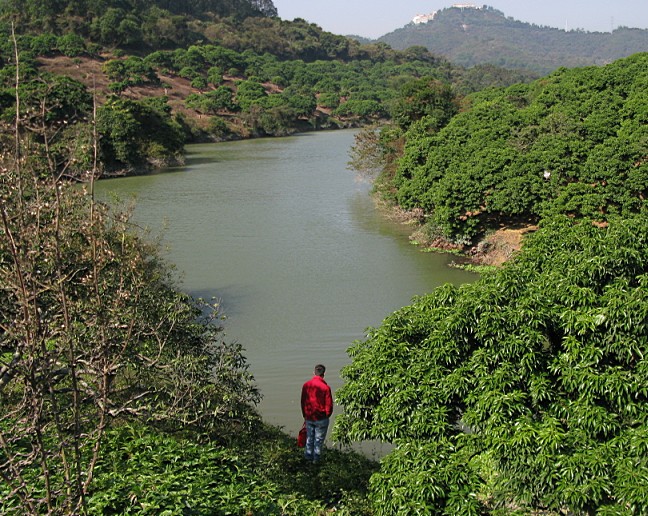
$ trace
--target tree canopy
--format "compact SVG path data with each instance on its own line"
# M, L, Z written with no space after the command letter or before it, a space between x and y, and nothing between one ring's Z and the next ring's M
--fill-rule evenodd
M516 219L533 224L550 213L563 213L578 217L585 216L604 222L611 215L627 215L644 211L648 194L647 127L648 54L638 54L606 66L558 71L533 83L501 89L488 89L465 99L463 110L438 131L429 124L412 123L404 135L406 143L395 174L389 184L396 202L405 209L421 208L427 215L429 224L438 228L449 238L469 240L491 228Z
M648 84L648 54L638 54L601 68L563 69L530 84L487 90L442 104L438 89L429 101L420 101L418 93L431 94L423 80L402 87L394 124L357 140L352 162L373 171L381 161L384 167L377 190L403 208L419 211L427 229L463 244L510 223L537 224L540 229L526 238L522 249L509 263L468 286L445 285L391 315L348 350L352 363L341 372L346 382L336 395L345 412L336 420L335 437L343 442L379 439L395 445L372 478L370 496L379 514L412 513L455 514L511 513L642 514L648 511L647 415L648 271L646 200L648 193L648 140L645 94ZM439 118L434 109L445 104L448 116Z
M546 221L515 260L471 285L441 287L386 318L380 327L369 330L367 338L354 344L349 351L353 363L342 370L346 383L337 393L337 401L345 407L337 422L334 435L342 441L380 439L397 445L382 462L381 471L372 478L372 498L379 513L483 514L507 506L526 512L543 510L606 514L642 514L648 511L648 374L648 220L644 217L612 218L605 228L583 218L576 221L563 216Z

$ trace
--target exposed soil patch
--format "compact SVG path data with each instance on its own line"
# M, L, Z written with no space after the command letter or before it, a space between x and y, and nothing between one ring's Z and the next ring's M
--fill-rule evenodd
M475 264L484 265L500 266L511 258L515 252L520 249L525 235L538 229L537 226L530 226L511 228L503 228L489 235L476 246L469 251L468 255Z
M37 61L41 67L51 73L68 76L84 84L90 92L94 91L101 104L109 92L110 80L103 71L103 63L115 58L109 55L105 55L100 58L77 57L71 58L63 56L45 57L39 57ZM148 97L167 95L169 103L174 110L183 112L190 111L183 108L183 101L188 95L199 91L191 86L190 81L181 77L159 74L160 84L141 86L127 88L121 95L138 100ZM191 117L196 117L195 113L191 111Z
M409 238L422 248L442 251L463 252L467 261L475 265L500 266L510 259L515 253L521 249L524 236L538 229L536 225L519 225L503 227L487 236L476 245L466 250L460 245L454 244L441 237L432 238L424 234L423 227L425 218L422 210L405 211L397 207L391 207L376 197L376 204L387 218L412 227L412 232Z

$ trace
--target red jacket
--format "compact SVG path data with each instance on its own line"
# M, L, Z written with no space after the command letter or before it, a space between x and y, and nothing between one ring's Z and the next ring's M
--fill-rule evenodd
M312 379L304 383L302 388L301 403L302 412L304 419L312 421L321 420L331 416L333 409L333 403L331 389L322 377L315 375Z

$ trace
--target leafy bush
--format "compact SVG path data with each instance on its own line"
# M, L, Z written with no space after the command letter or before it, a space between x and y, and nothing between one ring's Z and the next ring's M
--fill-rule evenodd
M529 512L546 510L580 513L612 513L621 507L624 514L642 514L648 511L648 486L641 480L648 475L648 387L646 380L648 357L648 219L639 216L628 219L612 217L607 227L562 217L546 222L514 261L477 282L459 287L446 285L386 318L382 325L348 350L353 362L341 372L347 383L336 394L345 411L336 421L335 437L344 441L378 439L394 443L396 448L383 462L380 474L372 478L371 493L380 514L415 512L479 514L499 506L516 506Z
M125 59L116 59L108 61L103 65L103 70L109 79L127 84L129 86L133 86L147 84L159 84L159 79L155 70L151 64L145 60L134 56L130 56Z
M334 111L335 116L352 117L354 116L366 118L379 117L384 114L384 108L380 103L374 100L364 100L349 99L349 100L340 104Z
M215 114L222 110L229 111L235 111L237 107L233 100L233 93L227 86L221 86L214 90L199 94L193 94L188 96L185 101L187 106L200 112L208 114Z
M58 48L58 40L56 36L50 33L35 36L31 39L30 48L36 56L48 56L54 53Z
M85 43L82 37L73 33L68 33L68 34L58 37L57 42L57 49L64 55L70 57L82 56L85 52Z
M236 99L235 97L236 102L241 109L247 112L253 104L257 104L267 96L264 87L258 81L246 80L245 81L241 81L237 84Z
M158 158L171 159L183 150L184 142L184 132L177 122L172 119L165 99L146 99L142 101L135 101L123 98L111 98L98 111L97 128L102 135L101 146L102 160L110 167L132 167L145 165L147 158L151 157L148 152L152 144L156 144L156 153ZM146 129L150 127L155 127L157 131L151 132Z

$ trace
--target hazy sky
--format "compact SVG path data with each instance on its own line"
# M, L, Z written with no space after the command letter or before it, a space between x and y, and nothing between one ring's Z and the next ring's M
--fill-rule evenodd
M404 26L417 14L426 14L461 2L459 0L273 0L280 18L288 20L303 18L310 22L315 23L327 31L343 35L351 34L375 38ZM507 16L522 21L564 29L583 29L589 31L609 32L613 27L625 26L647 29L648 25L648 0L506 0L474 1L463 0L461 3L472 3L479 6L488 5L503 12Z

